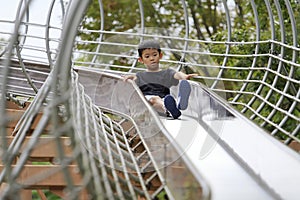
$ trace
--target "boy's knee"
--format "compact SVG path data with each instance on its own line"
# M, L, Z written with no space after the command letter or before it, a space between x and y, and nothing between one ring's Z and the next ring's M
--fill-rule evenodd
M155 97L157 96L150 98L149 102L153 105L154 104L158 103L158 102L160 99L160 97Z

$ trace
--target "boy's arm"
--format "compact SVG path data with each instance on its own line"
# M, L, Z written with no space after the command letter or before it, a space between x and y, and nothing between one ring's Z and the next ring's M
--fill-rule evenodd
M123 75L123 80L126 81L131 80L135 81L137 78L137 76L135 75L125 75L124 77Z
M191 78L192 77L194 77L198 75L199 74L186 74L182 72L177 72L174 74L174 78L180 80L187 80Z

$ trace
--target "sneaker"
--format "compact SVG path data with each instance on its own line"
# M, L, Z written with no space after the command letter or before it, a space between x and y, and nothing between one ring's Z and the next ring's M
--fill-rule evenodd
M174 119L180 118L178 117L181 116L181 113L179 109L177 108L175 99L170 95L167 95L164 99L164 103L165 107L171 114Z
M178 98L178 102L179 102L177 107L181 110L185 110L188 106L188 102L191 91L191 87L188 81L186 80L181 80L179 86Z
M169 111L167 110L166 109L165 116L167 117L171 117L171 115Z

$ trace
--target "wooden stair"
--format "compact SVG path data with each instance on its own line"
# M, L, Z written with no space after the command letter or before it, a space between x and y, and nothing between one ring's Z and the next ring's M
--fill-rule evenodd
M38 139L38 143L30 154L29 158L18 177L17 182L24 188L21 192L20 196L26 200L32 200L32 190L36 190L41 199L47 199L43 191L46 190L64 199L68 197L64 191L67 185L64 175L62 172L62 167L57 160L58 155L56 149L57 149L56 144L57 139L47 133L50 126L49 124L45 129L45 133ZM9 146L16 136L13 131L18 121L25 111L27 107L23 108L20 108L11 102L8 101L8 103L6 111L10 119L7 128L7 143ZM16 158L13 163L12 169L18 165L18 159L23 153L24 149L32 138L31 133L36 127L42 113L40 113L35 118L28 133L24 140ZM78 167L75 162L68 164L67 169L72 178L73 185L80 187L82 184L82 179ZM63 144L64 155L71 156L72 152L70 138L61 136L58 140ZM80 191L79 199L88 199L88 191L84 188ZM5 168L5 166L1 158L0 165L0 172ZM0 192L8 186L3 182L0 187Z

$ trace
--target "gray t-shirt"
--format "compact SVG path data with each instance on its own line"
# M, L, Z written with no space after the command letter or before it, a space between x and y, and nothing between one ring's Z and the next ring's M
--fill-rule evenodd
M171 93L169 88L178 84L179 82L180 81L174 78L174 73L175 75L176 71L172 69L165 69L167 70L163 70L156 72L149 72L145 71L143 72L139 72L135 75L137 76L136 83L139 87L144 95L155 95L160 97L163 98L167 95Z

